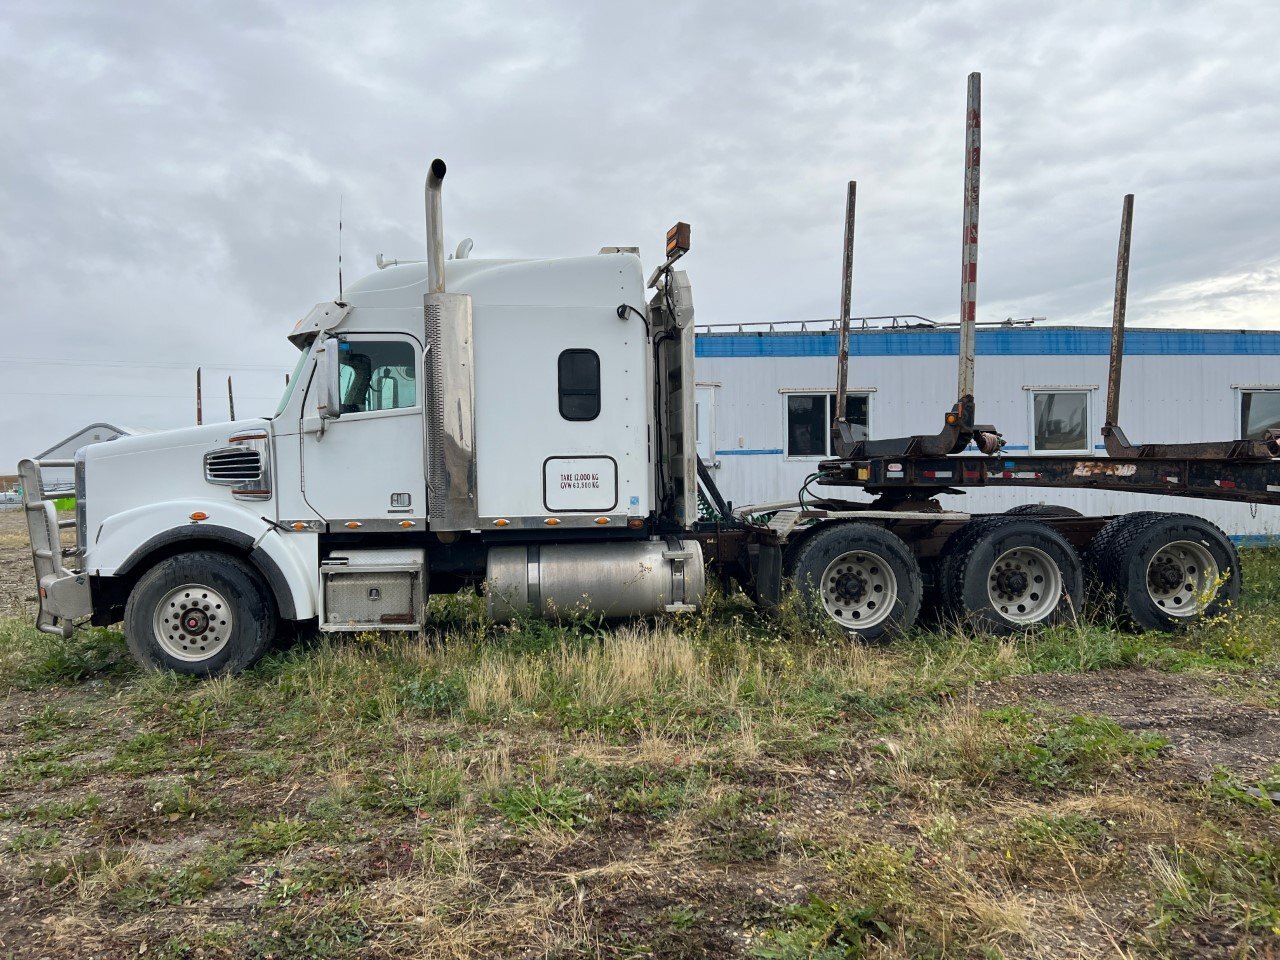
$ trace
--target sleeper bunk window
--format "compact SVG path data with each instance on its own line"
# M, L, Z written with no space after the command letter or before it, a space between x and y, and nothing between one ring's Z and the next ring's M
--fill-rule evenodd
M570 349L562 352L558 360L558 382L559 412L564 419L571 421L591 421L600 414L600 364L598 355L595 351L587 349Z

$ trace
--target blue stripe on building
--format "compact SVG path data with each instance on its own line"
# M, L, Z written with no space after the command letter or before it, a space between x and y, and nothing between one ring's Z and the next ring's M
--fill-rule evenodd
M1151 330L1127 330L1125 342L1125 355L1177 356L1182 355L1280 355L1280 332L1238 332ZM1105 328L1016 328L977 331L977 354L997 356L1085 355L1108 356L1111 332ZM838 340L836 333L748 333L698 335L696 342L696 357L777 357L836 356ZM850 336L850 354L856 356L954 356L958 349L958 331L879 331Z
M1258 534L1247 534L1243 535L1233 535L1229 537L1238 547L1247 548L1280 548L1280 535Z

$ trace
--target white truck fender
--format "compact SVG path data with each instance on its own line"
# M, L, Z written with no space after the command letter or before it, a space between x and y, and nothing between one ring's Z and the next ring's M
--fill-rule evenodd
M285 533L272 521L224 501L184 500L145 505L113 515L103 522L86 551L86 568L100 577L119 577L129 575L159 550L171 552L173 543L190 541L191 549L199 549L199 543L224 544L244 553L269 583L283 619L302 620L317 617L318 537L311 531Z

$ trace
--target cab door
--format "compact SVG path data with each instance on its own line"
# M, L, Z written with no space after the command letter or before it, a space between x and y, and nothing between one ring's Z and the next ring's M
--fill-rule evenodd
M426 512L422 402L422 345L417 339L404 334L349 334L336 343L340 359L341 405L339 418L320 420L316 401L324 394L317 377L312 379L304 405L301 435L302 459L302 490L306 502L332 526L354 523L367 530L424 529Z

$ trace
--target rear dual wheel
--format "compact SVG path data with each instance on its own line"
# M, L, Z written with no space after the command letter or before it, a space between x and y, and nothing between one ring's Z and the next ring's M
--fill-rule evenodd
M1083 595L1084 573L1079 557L1070 543L1048 525L1016 515L975 519L953 535L938 565L939 588L945 614L985 632L1001 636L1074 619L1080 609Z
M847 632L869 642L883 642L910 628L918 617L924 588L917 560L903 540L884 528L864 523L838 523L824 526L806 538L790 556L787 570L802 604L816 615L825 616Z
M1115 518L1095 538L1090 548L1091 566L1101 586L1110 595L1119 618L1140 630L1174 630L1202 618L1218 616L1239 599L1241 584L1240 564L1235 547L1219 527L1201 518L1183 514L1137 513Z

